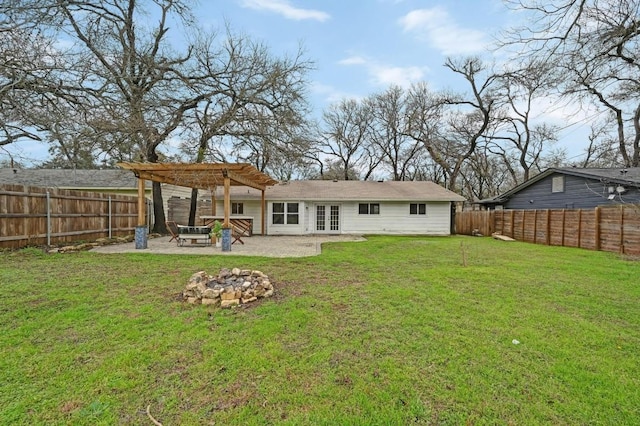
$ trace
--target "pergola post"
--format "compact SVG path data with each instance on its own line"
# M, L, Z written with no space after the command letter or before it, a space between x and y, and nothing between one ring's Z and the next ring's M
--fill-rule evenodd
M263 188L261 191L261 236L265 236L266 222L266 206L265 191Z
M135 249L147 249L147 239L146 212L145 183L145 179L138 177L138 212L137 225L135 228Z
M211 209L211 213L214 217L216 214L217 205L216 207L217 200L216 197L216 187L214 187L211 191L210 189L211 197L211 202L212 204Z
M222 233L222 252L231 251L231 233L232 227L230 223L230 213L231 209L230 194L230 190L231 180L229 176L228 172L225 168L223 171L224 183L224 219Z

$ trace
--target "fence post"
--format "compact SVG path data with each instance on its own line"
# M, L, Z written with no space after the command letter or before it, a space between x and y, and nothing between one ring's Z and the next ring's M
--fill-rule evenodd
M600 243L600 219L601 221L600 209L599 207L595 207L595 223L594 236L595 242L594 246L596 251L599 251L601 246Z
M47 230L46 235L47 233L47 246L51 246L51 216L50 197L50 193L48 189L46 192L46 200L47 224L46 226Z
M109 195L108 200L108 238L111 239L112 237L112 199L111 195Z
M565 236L566 216L566 209L563 209L562 212L562 227L561 242L561 246L565 247Z
M546 245L550 245L550 232L551 228L550 221L550 211L548 208L546 211L546 229L545 233L546 233L545 237Z
M511 209L510 214L510 225L511 233L510 237L515 239L514 226L515 211Z
M493 234L496 230L496 212L495 210L491 210L489 213L489 235L493 235Z
M578 211L577 238L577 247L580 248L581 248L581 241L582 221L582 209L579 209Z
M620 204L620 254L624 254L625 253L624 242L624 206Z

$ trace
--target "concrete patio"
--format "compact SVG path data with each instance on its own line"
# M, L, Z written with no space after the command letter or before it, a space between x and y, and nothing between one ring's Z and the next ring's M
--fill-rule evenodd
M270 257L301 257L314 256L320 254L323 243L332 242L366 241L363 237L358 235L312 235L310 236L261 236L243 237L244 244L236 243L232 245L230 252L224 252L218 247L187 243L183 246L178 246L175 240L170 242L171 237L167 236L155 238L148 238L147 249L135 249L135 242L101 246L92 249L91 251L101 253L128 253L181 254L223 255L259 256Z

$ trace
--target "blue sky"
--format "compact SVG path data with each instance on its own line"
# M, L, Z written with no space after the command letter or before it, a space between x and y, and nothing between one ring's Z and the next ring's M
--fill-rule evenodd
M319 117L324 107L345 97L362 98L385 89L394 84L406 87L417 81L426 81L433 90L445 89L464 90L468 87L461 77L442 66L447 57L480 56L488 61L500 63L506 59L490 48L501 31L518 24L519 15L506 7L502 0L331 0L315 1L293 0L202 0L197 16L205 26L220 28L226 20L234 29L266 42L275 54L295 52L301 42L317 69L311 73L309 93L315 115ZM565 147L571 158L578 156L586 145L588 126L584 124L590 112L577 112L569 107L561 107L556 99L540 99L536 104L538 118L563 127L557 147Z
M427 81L433 89L438 89L459 86L460 80L442 66L447 56L479 54L491 56L486 50L494 34L508 22L508 13L500 0L421 1L417 0L334 0L314 1L292 0L219 0L202 2L198 15L207 25L218 26L226 19L234 29L266 42L275 53L294 52L300 42L305 47L308 57L314 61L317 69L311 75L310 95L316 109L320 110L327 105L344 97L364 97L395 84L406 86L416 81Z

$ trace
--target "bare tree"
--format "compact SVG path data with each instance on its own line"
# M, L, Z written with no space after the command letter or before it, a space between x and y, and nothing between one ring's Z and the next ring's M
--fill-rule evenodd
M620 151L617 149L617 143L615 138L611 138L608 130L612 124L605 121L594 122L591 126L591 131L589 137L589 144L585 150L585 154L584 158L573 164L580 167L603 167L601 168L611 167L621 163Z
M423 150L415 159L415 163L413 167L414 173L413 180L421 181L428 180L443 186L446 186L447 178L446 172L439 164L435 162L427 151Z
M68 2L53 0L11 0L0 5L0 15L29 30L34 28L51 40L64 39L70 46L67 50L55 52L64 59L70 88L64 87L56 92L51 102L60 102L60 96L79 93L83 96L78 102L83 108L73 106L74 113L67 116L84 120L81 125L90 127L96 133L91 146L77 146L78 139L69 137L72 131L83 127L58 122L59 151L65 154L93 152L97 145L110 159L160 162L168 154L161 149L169 139L184 130L187 114L196 110L204 120L196 158L202 158L200 153L213 135L247 131L246 123L277 114L281 117L303 103L304 74L310 65L300 54L291 58L275 58L268 54L267 47L228 33L219 48L214 36L190 37L187 46L176 50L168 37L170 26L200 32L195 26L189 8L189 0L83 0ZM155 220L153 232L165 232L164 213L160 183L153 182L153 193ZM30 94L36 92L37 88L29 87Z
M409 176L409 167L413 164L413 160L424 148L421 142L408 136L409 121L411 114L409 110L408 96L404 89L398 86L392 86L384 92L372 95L366 100L368 107L371 111L372 123L371 141L382 158L382 164L389 169L392 180L407 180Z
M487 146L483 145L464 163L460 174L461 178L461 194L470 200L477 200L495 196L503 192L512 187L516 184L508 167L506 167L501 158L489 151Z
M530 24L513 30L504 44L508 46L517 46L527 55L554 66L563 79L558 88L560 93L580 102L591 102L614 116L610 132L615 138L624 166L640 166L640 21L639 16L640 2L635 0L552 0L543 2L538 0L508 0L519 11L527 12Z
M496 101L503 108L497 108L498 116L493 133L489 137L489 150L503 159L514 183L517 184L530 179L532 168L539 173L545 150L551 147L557 140L558 127L544 122L536 122L536 118L533 114L534 101L544 95L547 89L554 81L553 75L548 66L541 63L533 62L520 69L504 72L499 80L499 86Z
M270 127L280 127L285 132L304 125L304 114L307 108L305 96L306 73L311 69L313 64L305 59L302 49L297 50L296 55L279 57L273 55L263 43L254 41L244 35L236 34L227 26L226 38L217 47L217 38L213 35L201 39L194 53L199 68L203 74L203 80L198 82L198 87L208 94L202 105L191 111L185 124L189 129L193 140L197 140L198 151L212 154L220 159L228 154L228 150L217 148L221 138L230 136L234 138L261 136L271 131ZM238 151L238 144L230 148Z
M11 30L0 30L0 147L25 139L40 141L41 137L34 130L29 128L30 123L21 115L21 109L30 103L33 107L33 93L38 86L39 76L34 75L34 71L44 66L41 59L48 48L33 31L16 27L6 17L0 21L3 27L11 25ZM25 47L25 40L29 40L29 45Z
M484 143L491 124L494 119L495 87L497 83L498 75L491 72L479 58L467 58L458 60L447 59L445 66L465 79L470 89L468 94L446 93L431 94L425 86L415 86L411 92L411 119L406 135L423 146L444 175L443 185L449 189L459 192L458 180L465 162L475 154L480 143Z
M304 95L305 77L312 65L304 56L301 49L292 57L275 57L265 45L242 35L233 34L228 25L224 42L218 47L214 36L204 38L196 47L194 55L204 78L195 84L207 95L200 106L189 111L185 124L196 143L195 150L186 143L182 147L195 153L193 160L199 163L208 158L225 162L230 159L250 162L263 172L286 152L294 152L293 145L298 141L296 129L304 125L304 113L306 109L306 100ZM195 221L197 189L192 189L190 223Z
M449 178L449 189L457 190L457 179L466 160L474 154L478 146L486 137L486 133L494 117L495 87L499 76L491 71L479 58L472 57L459 60L447 59L445 66L455 73L461 75L467 82L470 90L467 96L454 96L444 101L459 108L448 118L448 130L443 136L453 161Z
M174 51L167 37L170 19L189 20L187 5L180 0L130 0L115 2L100 0L65 2L53 0L25 0L2 5L1 13L16 22L29 22L30 18L38 23L38 29L51 38L66 39L73 46L64 52L68 65L68 74L75 77L70 80L84 96L87 105L101 112L101 119L92 122L98 132L126 135L115 140L128 143L120 152L129 151L131 157L156 163L159 158L158 148L181 123L185 112L195 107L207 95L193 90L192 81L199 78L195 67L189 68L193 47L187 47L181 54ZM153 191L155 222L153 232L165 232L164 213L160 183L153 182ZM146 13L155 14L157 21L148 27L142 22L148 22Z
M315 180L359 180L359 173L353 166L348 170L344 170L344 165L341 161L336 159L332 160L331 157L327 157L323 163L322 172L312 173L308 178Z
M330 158L332 163L339 162L339 169L343 171L342 180L358 179L360 177L368 178L382 160L382 155L371 145L372 137L372 126L373 116L370 102L362 102L352 99L346 99L328 107L323 114L323 128L319 150Z
M7 146L14 143L28 140L42 142L46 140L56 140L65 123L77 124L73 117L73 110L80 107L87 100L80 86L86 81L86 74L79 69L73 57L67 55L51 36L38 28L36 17L28 19L19 13L13 14L12 5L19 11L25 7L22 2L11 2L0 5L0 146Z

